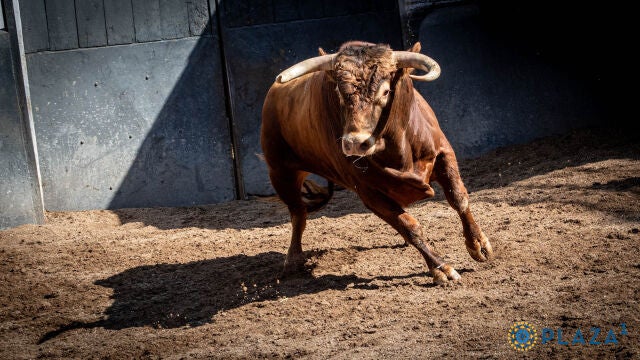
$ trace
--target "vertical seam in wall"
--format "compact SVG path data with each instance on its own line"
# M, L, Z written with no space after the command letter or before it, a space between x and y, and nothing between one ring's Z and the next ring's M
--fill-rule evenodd
M78 24L79 24L78 19L77 10L77 6L76 1L78 0L74 0L74 8L75 24L77 37L78 49L82 48L80 38L80 30Z
M185 2L185 6L187 6L187 11L186 9L187 15L187 33L188 33L187 37L192 36L193 36L192 32L191 31L191 22L192 18L190 12L189 2ZM209 14L211 13L209 8L209 4L207 1L207 10Z
M41 0L43 1L44 13L46 25L47 37L47 49L51 49L51 41L50 36L48 16L47 9L47 3L45 0Z
M15 29L18 48L19 70L20 73L18 79L23 90L23 99L18 99L22 109L21 114L23 117L26 115L27 130L30 137L31 150L36 172L37 192L36 196L39 197L40 210L42 217L36 215L37 221L44 221L44 210L45 210L41 171L40 169L38 152L34 122L31 105L30 96L30 91L28 78L24 40L22 34L22 25L19 4L19 0L12 0L12 13ZM36 205L34 200L34 207Z
M221 66L223 81L223 87L225 98L225 104L226 114L228 122L231 145L231 152L235 184L235 191L236 199L244 200L246 197L238 149L237 131L235 125L233 113L233 104L232 102L228 68L224 48L224 42L221 19L222 18L220 14L221 10L220 0L214 0L216 5L215 13L216 25L216 30L218 34L218 44L221 61ZM211 13L211 8L208 12ZM214 31L213 26L211 31Z

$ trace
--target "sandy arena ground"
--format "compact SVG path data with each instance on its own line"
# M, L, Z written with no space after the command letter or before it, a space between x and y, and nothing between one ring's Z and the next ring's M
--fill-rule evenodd
M422 224L430 242L463 276L461 283L444 287L434 287L421 257L414 248L398 246L404 242L396 232L365 209L352 193L340 190L328 206L310 219L302 242L308 258L306 275L278 281L291 230L286 209L274 199L258 199L211 206L47 213L47 225L27 225L0 232L0 358L276 358L349 359L360 358L507 359L524 357L508 342L508 332L515 321L526 321L537 329L537 342L526 354L538 358L639 358L640 350L640 140L621 131L604 134L591 130L501 149L479 158L461 161L461 173L471 193L471 205L479 224L492 240L497 259L490 263L474 263L465 250L460 221L440 195L409 209ZM541 344L542 328L554 329L554 340ZM568 345L558 345L557 328L561 330ZM602 330L590 346L594 326ZM605 341L611 329L616 341ZM585 344L575 334L580 328Z

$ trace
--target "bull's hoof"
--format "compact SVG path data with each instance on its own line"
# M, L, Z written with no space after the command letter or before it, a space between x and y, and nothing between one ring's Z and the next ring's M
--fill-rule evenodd
M455 269L447 264L444 264L438 268L432 269L431 272L433 279L434 283L441 286L446 285L457 282L462 278Z
M304 266L306 261L305 256L302 255L290 258L288 257L285 261L283 269L280 278L284 278L296 275L304 272Z
M471 257L475 260L479 262L485 262L494 258L493 253L492 247L489 240L482 231L479 239L475 239L471 242L467 241L466 244L467 249Z

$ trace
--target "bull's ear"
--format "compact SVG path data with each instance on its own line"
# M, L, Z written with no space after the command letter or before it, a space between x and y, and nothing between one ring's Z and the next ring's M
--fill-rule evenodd
M417 42L412 46L406 51L417 53L420 53L421 49L421 44L420 42ZM402 71L406 74L410 74L414 72L416 70L413 68L404 68L398 70Z
M420 53L421 49L421 44L420 42L416 42L412 47L408 49L408 51L416 53Z
M326 71L325 71L327 78L330 82L335 82L334 70L328 70ZM327 55L327 54L323 48L319 47L318 50L320 56L322 56Z

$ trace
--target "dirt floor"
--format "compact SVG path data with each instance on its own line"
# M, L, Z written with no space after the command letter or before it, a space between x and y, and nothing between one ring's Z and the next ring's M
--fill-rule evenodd
M306 274L285 280L277 280L289 242L290 226L286 209L273 199L257 199L212 206L47 213L47 225L27 225L0 232L0 358L338 358L521 358L525 355L549 358L640 358L640 140L619 131L602 136L593 129L501 149L480 158L461 161L461 173L471 193L471 205L478 222L492 241L497 258L491 263L474 263L465 250L460 221L441 196L415 205L410 210L422 224L429 240L462 275L462 282L446 287L434 286L421 257L414 248L400 246L404 241L387 225L366 210L352 193L340 190L329 205L310 219L303 241L308 258ZM535 345L526 353L511 349L508 333L516 321L524 321L537 329Z

